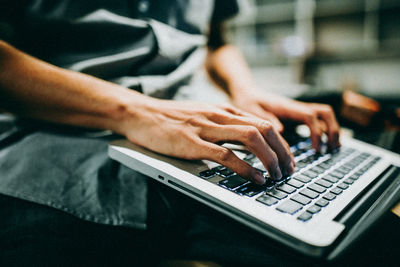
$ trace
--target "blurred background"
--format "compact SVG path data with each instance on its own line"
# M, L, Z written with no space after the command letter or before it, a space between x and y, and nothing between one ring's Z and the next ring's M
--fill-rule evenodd
M340 124L348 130L348 134L360 139L400 153L400 0L240 0L241 14L231 20L228 26L229 41L240 47L248 61L258 83L262 88L305 101L313 101L331 104L334 108Z
M241 0L241 14L229 23L229 39L242 49L259 82L273 90L277 90L291 96L296 96L307 90L335 91L349 89L354 90L374 96L400 94L400 0Z

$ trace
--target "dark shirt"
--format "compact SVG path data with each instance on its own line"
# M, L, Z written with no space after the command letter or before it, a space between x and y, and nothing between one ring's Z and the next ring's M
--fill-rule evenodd
M155 97L171 98L175 89L187 83L194 72L203 64L206 52L207 35L210 23L230 17L238 11L237 2L205 0L147 1L62 0L8 1L0 0L0 38L27 53L58 66L89 74L142 92ZM0 121L0 193L60 209L84 219L100 223L145 228L146 220L147 178L109 159L107 155L108 142L117 137L106 132L97 132L1 116Z

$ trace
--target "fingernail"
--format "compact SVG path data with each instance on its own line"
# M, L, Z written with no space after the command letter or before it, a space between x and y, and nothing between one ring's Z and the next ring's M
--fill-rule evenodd
M260 184L264 184L266 181L265 177L259 172L257 171L254 176L254 181L255 179L256 183Z
M287 169L287 173L285 174L289 175L293 174L294 170L294 166L293 162L290 162L287 166L286 171Z
M282 177L282 173L279 167L277 167L274 172L273 175L272 175L275 180L280 180Z

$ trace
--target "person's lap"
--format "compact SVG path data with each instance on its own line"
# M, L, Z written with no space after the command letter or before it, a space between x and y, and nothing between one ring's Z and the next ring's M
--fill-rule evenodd
M164 259L206 260L215 262L225 266L239 265L306 266L318 265L324 262L304 257L228 218L164 186L155 182L150 185L148 230L144 231L123 227L107 226L84 221L59 210L5 196L0 194L0 266L151 266ZM399 247L397 241L400 235L397 231L400 221L390 218L376 227L343 258L333 264L361 265L390 264L397 265L393 262Z

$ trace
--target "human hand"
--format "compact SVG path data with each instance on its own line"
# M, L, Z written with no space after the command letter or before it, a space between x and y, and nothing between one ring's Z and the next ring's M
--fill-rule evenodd
M328 149L334 149L340 147L339 138L339 124L338 124L333 111L329 105L313 103L306 103L275 95L265 93L260 90L253 90L251 91L236 97L232 99L233 104L238 107L261 118L269 120L278 131L283 131L283 126L279 120L280 119L288 119L304 123L310 128L310 134L313 147L316 151L320 151L322 134L326 133L328 137Z
M218 106L192 102L181 102L166 100L152 99L147 101L139 110L137 106L129 110L119 127L119 132L123 134L132 142L157 152L171 156L193 160L207 159L217 162L227 167L241 176L259 184L265 183L265 179L260 172L238 157L229 149L219 145L223 142L240 142L259 158L273 179L279 179L284 175L291 175L294 170L294 161L287 143L268 121L255 117L229 105Z

